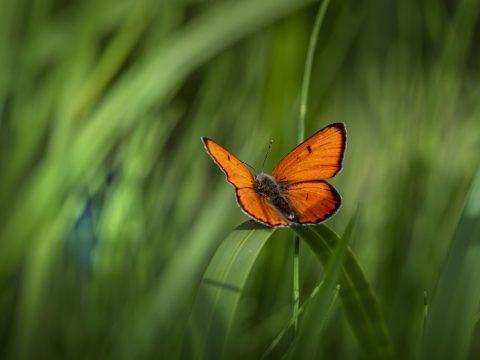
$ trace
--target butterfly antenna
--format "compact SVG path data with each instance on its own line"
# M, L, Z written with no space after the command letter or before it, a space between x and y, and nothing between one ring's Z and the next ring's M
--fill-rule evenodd
M254 172L255 173L256 173L256 169L252 166L244 161L240 160L242 163L251 168Z
M264 170L264 166L269 154L270 153L273 142L272 138L271 140L270 138L268 149L265 156L264 160L262 164L262 173Z

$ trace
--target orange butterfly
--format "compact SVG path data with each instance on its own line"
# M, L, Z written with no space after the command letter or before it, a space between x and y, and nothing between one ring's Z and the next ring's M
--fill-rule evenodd
M216 163L226 175L226 180L235 187L237 201L241 209L251 218L263 224L273 227L280 227L303 224L317 224L334 215L341 205L341 197L333 187L324 180L335 176L341 169L346 143L346 131L343 123L334 123L320 130L299 145L282 159L273 170L272 175L261 173L253 177L244 163L214 141L203 136L202 140L207 151Z

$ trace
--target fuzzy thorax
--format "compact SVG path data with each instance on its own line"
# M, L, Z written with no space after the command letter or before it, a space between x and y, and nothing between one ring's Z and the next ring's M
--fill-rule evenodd
M281 183L277 182L273 176L263 173L261 173L255 176L255 183L254 187L257 192L262 196L266 197L268 201L272 204L285 216L288 221L293 222L297 222L297 216L293 209L285 198L284 194L285 186Z

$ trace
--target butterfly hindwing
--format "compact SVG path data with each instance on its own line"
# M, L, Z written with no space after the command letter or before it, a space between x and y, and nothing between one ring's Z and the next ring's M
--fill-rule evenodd
M264 197L260 195L253 189L246 188L236 190L237 202L245 213L254 219L269 226L285 226L289 225L284 216Z
M306 181L325 179L335 176L341 168L346 142L346 135L344 123L334 123L320 130L298 146L284 157L274 169L272 174L279 182L286 183L296 183Z
M341 204L341 197L331 185L324 181L319 180L317 181L306 181L288 185L284 193L285 197L297 215L297 222L300 224L316 224L325 220L335 214Z

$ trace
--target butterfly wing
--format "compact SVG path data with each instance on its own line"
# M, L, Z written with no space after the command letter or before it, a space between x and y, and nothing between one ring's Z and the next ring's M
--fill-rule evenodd
M346 133L344 123L336 123L323 128L299 145L282 159L274 169L272 174L279 182L286 183L296 183L304 181L312 181L330 178L336 175L341 168L346 142Z
M236 190L237 201L243 211L252 218L266 225L275 227L288 226L288 222L282 214L264 197L260 195L252 188L244 188Z
M297 215L297 223L302 224L316 224L325 220L335 214L341 204L341 197L333 187L325 181L319 180L315 181L308 181L296 183L288 185L283 194Z
M215 162L221 169L225 173L227 181L231 183L235 188L237 201L241 209L250 217L257 221L269 226L286 226L288 223L275 207L269 203L266 199L258 194L253 187L254 183L254 178L246 166L236 157L221 146L210 139L206 138L201 138L207 151Z
M283 183L285 187L284 196L297 215L297 223L302 224L315 224L325 220L335 214L341 204L341 198L333 186L322 180L335 176L341 169L346 142L346 133L344 123L335 123L321 129L285 156L275 168L272 173L278 182Z
M203 137L202 140L207 151L215 162L226 175L226 180L232 184L236 189L245 188L253 188L254 178L246 166L236 157L221 146L210 139Z

